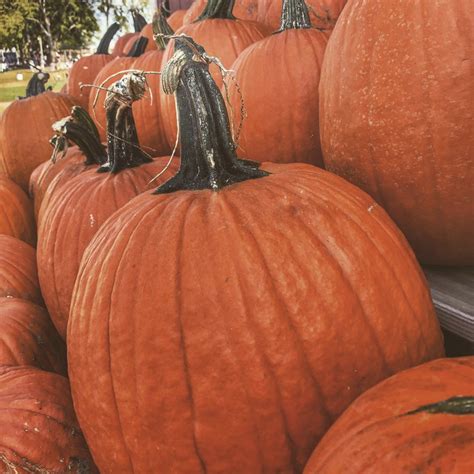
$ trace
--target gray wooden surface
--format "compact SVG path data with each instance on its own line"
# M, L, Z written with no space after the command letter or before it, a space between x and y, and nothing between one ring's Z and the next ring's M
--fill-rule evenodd
M474 267L455 268L433 267L424 267L424 271L430 286L435 307L442 327L455 334L469 341L474 343Z

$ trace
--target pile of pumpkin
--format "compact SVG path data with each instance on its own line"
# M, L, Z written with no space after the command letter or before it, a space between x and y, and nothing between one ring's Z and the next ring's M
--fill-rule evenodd
M176 11L167 20L159 10L150 26L135 12L136 33L120 36L111 55L108 46L119 27L113 24L94 53L73 65L65 93L46 92L40 76L31 81L28 97L11 104L0 120L0 429L0 468L4 472L205 473L471 472L474 468L474 357L444 359L443 339L419 263L471 266L474 262L473 182L469 50L470 27L469 1L341 0L197 0L188 11Z

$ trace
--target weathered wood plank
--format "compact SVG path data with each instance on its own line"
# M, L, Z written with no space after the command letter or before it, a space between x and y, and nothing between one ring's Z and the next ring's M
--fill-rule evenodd
M474 267L455 268L433 267L425 267L424 270L431 289L432 298L442 327L459 336L469 341L474 343Z

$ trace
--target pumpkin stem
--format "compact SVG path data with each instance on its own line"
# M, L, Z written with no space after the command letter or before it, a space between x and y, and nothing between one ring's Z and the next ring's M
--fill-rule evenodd
M71 115L53 124L52 128L56 135L49 141L54 147L51 159L54 163L60 155L64 155L68 148L70 142L75 143L81 150L86 158L84 165L102 164L107 160L106 151L100 140L99 132L92 119L86 110L78 106L74 106L71 111Z
M158 50L164 50L171 39L167 38L175 33L174 32L171 27L168 23L165 16L162 8L160 6L156 11L153 17L153 31Z
M277 31L279 32L291 29L305 29L312 28L308 7L307 6L305 0L284 0L283 2L280 29Z
M129 57L138 57L142 55L145 51L148 42L148 38L141 36L134 42L134 43L132 47L126 56Z
M133 102L142 98L145 92L146 84L146 80L145 75L138 73L129 73L124 75L121 79L113 84L106 96L105 102L107 125L107 139L108 161L99 168L97 172L107 172L116 173L124 169L138 166L153 161L146 153L140 149L136 125L133 117L132 108Z
M137 33L141 32L143 28L147 25L147 22L145 18L140 14L138 10L132 8L131 13L135 32Z
M108 55L109 53L109 48L111 40L120 28L119 24L117 23L113 23L107 30L101 40L98 46L95 54L103 54Z
M474 414L474 396L456 396L458 397L453 397L446 400L435 403L422 406L405 414L405 416L421 413L440 414L463 415L470 415Z
M156 190L155 194L168 193L181 190L209 189L216 191L231 184L268 175L268 173L258 169L258 163L238 159L236 155L236 147L232 137L226 107L222 96L209 72L208 56L203 48L186 35L175 38L175 53L163 70L162 75L162 85L164 92L169 94L175 92L177 104L181 147L181 167L176 175Z
M230 19L234 20L237 18L233 15L233 11L235 0L208 0L206 5L203 11L195 21L195 22L200 21L207 19Z
M26 97L33 97L45 92L46 90L45 84L46 84L51 76L47 73L41 71L34 74L29 81L27 85L26 92Z

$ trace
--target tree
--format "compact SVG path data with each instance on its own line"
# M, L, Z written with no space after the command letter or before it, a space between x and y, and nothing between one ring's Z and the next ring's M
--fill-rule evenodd
M142 11L146 9L149 5L149 0L99 0L96 2L98 11L104 14L106 18L106 23L108 27L111 21L111 17L113 14L113 21L117 21L122 26L127 27L130 23L129 13L133 10Z

